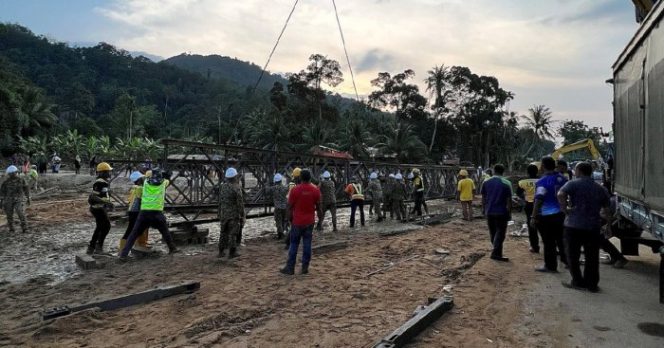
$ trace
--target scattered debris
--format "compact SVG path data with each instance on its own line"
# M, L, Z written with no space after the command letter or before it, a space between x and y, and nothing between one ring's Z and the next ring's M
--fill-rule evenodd
M329 252L347 248L348 246L348 242L346 241L336 241L338 242L324 243L326 244L317 245L312 247L312 251L316 253L317 254L321 254Z
M395 265L409 261L419 257L421 255L415 255L399 261L393 262L392 262L387 266L371 272L366 275L365 277L369 277L376 274L381 273L395 266Z

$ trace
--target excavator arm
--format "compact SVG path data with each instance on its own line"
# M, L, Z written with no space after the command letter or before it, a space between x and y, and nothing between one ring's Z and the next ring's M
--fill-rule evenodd
M592 159L597 160L601 159L601 155L594 143L592 139L586 139L581 141L571 144L563 146L552 153L552 157L557 160L561 157L560 156L566 153L572 152L577 150L586 148L591 153Z

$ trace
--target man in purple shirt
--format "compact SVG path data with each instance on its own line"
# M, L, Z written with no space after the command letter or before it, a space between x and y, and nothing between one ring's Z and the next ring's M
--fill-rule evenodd
M482 201L485 215L487 218L491 241L493 248L491 255L491 259L498 261L509 261L509 258L503 256L503 243L505 238L508 221L511 220L511 208L512 186L508 180L502 177L505 168L499 164L494 167L495 175L489 179L485 180L481 187Z

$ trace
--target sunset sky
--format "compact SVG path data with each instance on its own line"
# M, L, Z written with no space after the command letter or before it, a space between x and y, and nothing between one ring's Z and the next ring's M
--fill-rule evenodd
M517 95L509 109L523 114L533 104L545 104L551 108L556 119L581 119L593 126L609 127L611 123L611 87L603 82L611 76L611 66L638 26L634 19L634 7L628 0L336 0L360 94L368 94L371 90L370 80L382 71L396 73L411 67L416 73L415 82L422 86L427 70L439 64L468 66L475 73L496 76L504 87ZM183 52L226 55L263 65L293 4L293 0L108 0L0 0L0 21L22 24L38 34L74 44L89 44L104 41L130 51L140 51L163 57L169 57ZM326 54L342 63L346 81L334 90L340 93L353 93L335 18L331 0L301 0L268 70L283 73L303 69L311 52Z

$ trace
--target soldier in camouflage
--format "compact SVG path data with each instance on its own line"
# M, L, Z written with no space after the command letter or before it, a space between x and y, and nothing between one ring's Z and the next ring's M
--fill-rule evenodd
M282 239L288 223L287 208L288 210L287 195L290 189L286 186L282 185L283 176L278 173L274 175L273 181L274 185L267 188L266 191L266 196L273 201L275 226L277 230L277 239Z
M378 178L378 174L374 172L370 174L370 181L368 186L366 192L371 194L372 198L372 206L376 212L378 216L376 222L380 222L384 220L384 215L381 209L381 204L383 200L383 192L381 184Z
M25 197L27 205L30 205L30 196L29 187L26 181L22 177L18 176L18 167L11 165L7 169L8 178L4 181L0 187L0 205L4 210L7 216L7 221L10 232L14 232L13 219L14 211L18 215L23 233L27 233L27 225L24 208L24 202L23 198Z
M321 203L319 206L319 213L318 211L319 220L317 226L317 230L322 230L322 226L326 212L329 210L331 215L333 230L335 233L337 230L336 205L336 190L334 182L331 179L331 174L327 171L325 171L322 176L322 180L319 185L319 187L321 194Z
M218 257L225 257L225 249L229 249L229 259L240 256L237 252L237 236L246 219L245 215L243 194L239 185L237 171L233 168L228 168L225 173L226 182L221 185L219 195L219 212L220 228L219 251Z
M391 194L392 200L392 210L396 216L397 220L401 221L405 216L405 210L404 201L407 195L407 189L403 181L403 177L400 173L395 175L395 181L392 190Z

